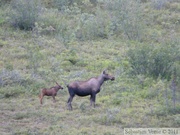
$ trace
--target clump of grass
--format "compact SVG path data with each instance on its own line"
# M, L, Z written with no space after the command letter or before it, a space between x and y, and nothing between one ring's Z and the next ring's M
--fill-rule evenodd
M18 120L25 119L23 118L28 118L29 117L27 113L18 113L14 115L13 119Z
M6 87L1 88L0 93L0 98L7 98L16 97L21 94L25 93L25 88L21 86L16 86L16 88L10 86L6 86Z
M107 109L105 114L101 114L99 117L94 119L94 121L102 124L103 125L114 125L116 123L122 123L122 121L120 115L120 109L118 108L115 108L111 109Z
M78 61L78 56L76 51L71 49L71 50L68 51L67 49L66 53L62 54L67 56L66 57L64 61L68 61L73 65L75 65Z
M7 41L5 41L0 39L0 48L6 46L8 44ZM1 20L0 20L1 21ZM1 22L0 23L1 23Z
M154 115L158 117L162 117L170 115L175 115L180 113L180 106L179 106L175 108L171 107L159 106L159 107L155 109L153 113L148 113L148 115Z

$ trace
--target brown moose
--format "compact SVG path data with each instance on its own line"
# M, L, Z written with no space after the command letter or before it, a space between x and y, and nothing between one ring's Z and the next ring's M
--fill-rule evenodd
M82 96L86 96L90 95L90 105L94 107L95 107L95 104L96 94L100 92L101 85L105 82L103 81L111 80L115 80L115 77L112 76L108 74L104 71L97 77L95 77L88 79L90 80L84 81L77 81L73 82L68 85L67 85L69 93L70 97L69 95L68 104L68 109L71 110L72 110L72 106L71 103L73 99L73 98L75 95Z
M53 102L55 102L55 96L56 96L59 89L63 89L63 87L61 86L56 82L57 85L48 89L47 88L43 88L40 93L39 97L40 99L40 103L42 104L43 97L46 96L52 96L53 98Z

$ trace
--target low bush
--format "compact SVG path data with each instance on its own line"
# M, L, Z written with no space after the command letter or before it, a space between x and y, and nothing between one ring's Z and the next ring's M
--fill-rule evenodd
M24 80L24 79L20 74L18 71L14 70L11 71L4 69L1 71L0 72L0 86L4 86L14 84L22 84Z
M13 27L22 29L23 30L30 30L35 26L35 22L37 21L40 9L40 5L39 7L40 2L38 0L34 0L28 1L30 0L15 0L11 2L11 9L12 9L9 13L10 18L10 22Z
M113 33L118 36L119 35L124 35L124 37L130 40L134 40L141 41L143 36L143 32L144 26L142 19L141 10L143 10L141 7L140 2L138 1L128 0L130 1L122 0L116 0L112 2L111 1L107 2L106 3L108 9L114 11L114 17L111 18L111 29L112 29L111 33Z
M70 2L69 1L71 0L53 0L53 6L58 9L61 10L65 7L68 6Z
M0 7L4 5L5 4L9 3L13 0L1 0L0 3Z
M164 6L165 8L165 6L168 1L169 0L151 0L151 4L153 8L159 10L163 8Z
M99 37L106 38L107 36L107 34L105 32L105 27L103 23L98 21L98 17L94 15L85 13L83 13L80 18L80 19L76 32L76 38L80 40L90 40L97 39Z
M180 106L175 107L177 108L169 107L159 106L161 107L159 107L156 109L155 110L152 114L148 114L151 115L155 115L159 117L161 117L171 115L175 115L180 113Z
M15 87L9 86L5 86L1 88L0 89L0 98L7 98L16 97L21 94L24 94L25 92L25 88L22 86L19 85Z
M179 56L178 49L179 51L178 45L172 44L167 44L153 45L149 45L139 44L133 48L129 49L128 53L129 61L131 65L133 73L137 75L139 74L143 74L149 76L153 76L151 77L158 78L159 76L162 78L170 79L174 68L173 69L174 64Z

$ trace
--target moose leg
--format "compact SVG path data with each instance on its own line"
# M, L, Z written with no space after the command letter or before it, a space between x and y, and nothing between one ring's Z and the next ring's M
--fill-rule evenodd
M96 95L97 94L93 93L90 98L91 105L92 107L92 104L95 109L95 105Z
M92 106L92 94L90 97L90 106Z
M72 106L71 103L73 99L74 95L70 95L70 96L67 103L68 103L68 109L71 110L72 110Z

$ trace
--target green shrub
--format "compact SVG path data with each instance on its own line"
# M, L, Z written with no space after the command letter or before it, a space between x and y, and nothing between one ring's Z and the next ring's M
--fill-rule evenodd
M71 0L54 0L53 2L53 6L60 10L64 9L62 8L65 7L69 5L69 1Z
M171 115L175 115L180 113L180 106L179 106L175 108L171 107L167 107L162 106L158 107L157 109L155 109L154 113L150 114L151 115L155 115L160 117L167 116L170 114Z
M153 8L159 10L163 8L168 1L169 0L151 0L151 4Z
M11 3L11 7L12 9L9 14L10 18L11 25L16 28L19 28L23 30L30 30L34 27L36 20L37 22L38 17L39 13L38 15L40 8L40 4L38 0L13 0Z
M0 26L2 27L3 26L4 27L8 20L7 15L8 10L9 12L9 5L4 3L8 2L10 1L6 1L2 0L4 1L0 0Z
M79 25L77 29L76 36L78 39L83 40L87 40L94 39L96 37L97 31L97 24L95 18L95 16L91 14L83 13L81 16L79 23Z
M14 70L11 71L4 69L1 71L0 72L0 86L4 86L14 84L20 84L24 82L24 79L23 78L18 71Z
M128 50L129 61L133 70L133 73L136 74L148 74L148 64L149 54L151 50L151 47L147 45L140 45L134 48L130 48L132 49Z
M112 31L111 32L117 35L123 34L126 37L130 40L136 40L140 41L142 39L143 33L143 29L144 25L142 19L141 11L142 9L139 1L129 0L116 0L112 2L111 1L107 2L106 1L107 7L108 9L114 11L114 16L111 20L111 27Z
M0 7L3 6L5 6L3 5L11 2L11 0L0 0Z
M75 31L75 27L76 23L71 21L67 18L65 17L67 16L63 16L62 15L61 20L58 25L57 28L57 32L56 39L57 39L64 43L65 47L69 47L69 43L73 41L74 39L75 41L75 33L74 35ZM71 19L74 21L76 20Z
M156 78L160 76L163 78L170 79L173 70L173 66L179 56L178 49L179 51L178 45L172 44L172 43L170 44L152 45L144 45L140 44L136 46L133 48L129 49L128 53L127 53L129 57L129 61L130 63L134 74L143 74L148 76L152 76Z
M5 86L0 88L0 98L6 98L17 97L17 96L25 93L25 87L21 86L16 84L15 88L14 86Z
M154 98L159 99L157 100L162 102L162 100L163 100L165 96L164 97L165 93L166 88L167 90L166 86L167 88L166 83L168 82L164 81L164 83L162 80L158 80L157 83L153 84L152 85L148 90L144 91L145 95L144 98L153 99ZM170 93L167 93L166 97L167 95L167 99L169 94Z
M38 35L53 35L58 32L58 28L61 23L65 23L64 22L57 9L43 9L42 11L41 9L41 14L38 18L38 22L36 22L34 28L33 27L33 32Z
M108 36L108 19L105 14L102 14L102 12L98 12L97 15L90 14L86 13L81 14L78 24L78 27L76 29L76 38L80 40L94 40L100 38L107 38Z

